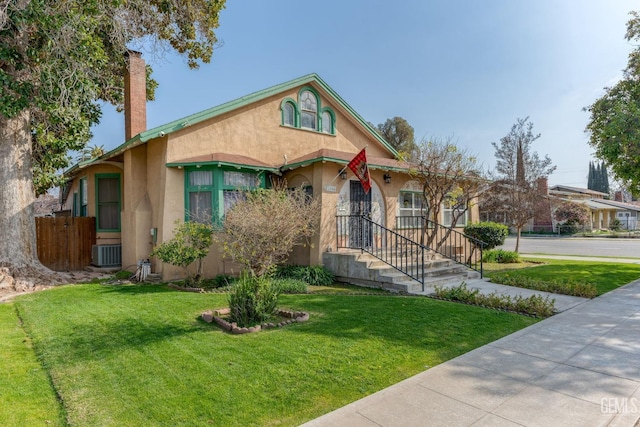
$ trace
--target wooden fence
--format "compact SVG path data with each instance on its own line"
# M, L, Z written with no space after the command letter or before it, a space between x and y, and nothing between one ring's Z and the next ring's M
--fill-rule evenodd
M95 218L91 217L36 217L37 251L40 262L47 267L55 271L74 271L81 270L91 263L92 247L96 242L96 231Z

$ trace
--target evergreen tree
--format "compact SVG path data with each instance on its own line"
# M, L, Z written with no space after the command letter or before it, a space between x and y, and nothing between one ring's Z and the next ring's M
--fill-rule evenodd
M588 180L587 187L588 189L593 190L594 188L594 166L592 161L590 161L589 164Z

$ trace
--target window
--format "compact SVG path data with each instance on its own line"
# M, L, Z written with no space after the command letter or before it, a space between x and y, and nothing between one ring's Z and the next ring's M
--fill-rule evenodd
M422 225L421 216L422 218L422 193L409 191L400 191L398 198L398 207L397 226L400 228L420 228Z
M455 227L465 226L467 223L468 210L466 205L462 206L462 205L455 203L455 199L449 197L443 204L443 224L450 227L454 216L458 217ZM464 213L460 212L464 209Z
M333 134L333 118L330 112L326 111L324 111L321 116L322 120L322 132L325 133Z
M316 130L317 110L317 100L315 96L311 91L305 91L300 94L300 99L299 106L300 104L301 127L304 128Z
M105 174L103 175L96 175L96 219L98 231L120 231L120 175L114 174Z
M240 200L244 197L242 190L251 188L264 187L264 176L254 172L233 171L216 168L207 169L203 168L186 168L185 185L186 220L208 223L223 216Z
M316 91L310 87L305 87L300 90L297 102L291 98L286 98L280 103L282 125L310 130L335 135L335 115L332 109L328 107L322 108L320 97Z
M295 109L293 105L291 103L287 102L288 103L285 103L282 109L282 115L283 113L282 121L283 119L283 124L289 126L295 126Z
M422 195L421 193L401 191L399 195L399 216L422 216Z
M79 209L78 216L87 216L88 193L87 178L80 178L80 205Z

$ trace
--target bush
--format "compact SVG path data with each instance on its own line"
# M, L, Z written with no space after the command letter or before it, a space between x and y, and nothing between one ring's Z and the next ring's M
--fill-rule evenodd
M507 251L500 249L496 249L483 252L483 256L482 261L489 263L520 263L521 261L519 254L516 252L511 251Z
M537 295L533 295L527 298L520 296L513 297L508 295L499 294L495 292L487 295L480 294L478 289L471 290L467 288L467 284L463 282L460 286L445 289L436 285L435 290L436 296L444 299L482 306L495 309L514 311L520 313L542 317L547 317L554 314L554 308L555 300Z
M175 235L171 240L164 242L153 249L151 256L155 256L163 262L183 268L186 276L184 284L190 286L199 285L202 277L202 260L209 252L212 243L213 225L195 222L186 222L182 223L175 221L176 226ZM196 270L193 274L188 266L196 262Z
M276 290L280 294L300 294L307 293L308 284L306 282L295 279L288 278L284 279L272 279L271 284Z
M289 265L285 266L279 266L275 273L275 278L282 278L299 280L313 286L327 286L333 284L335 280L333 273L332 273L323 266L319 265L309 266L294 266Z
M241 327L249 327L264 322L275 313L278 300L278 290L274 287L269 279L264 277L256 277L246 272L245 271L234 284L229 294L230 321L236 323Z
M464 229L464 233L469 236L481 241L485 243L484 250L489 250L499 246L503 245L509 233L509 229L506 225L493 222L481 222L479 223L467 225Z
M511 286L537 290L541 291L587 298L594 298L598 293L597 289L593 284L576 282L571 280L559 280L543 281L523 276L497 273L491 276L491 281L495 283Z
M620 220L616 218L615 218L611 220L609 225L609 229L613 231L620 231L622 228L622 224Z

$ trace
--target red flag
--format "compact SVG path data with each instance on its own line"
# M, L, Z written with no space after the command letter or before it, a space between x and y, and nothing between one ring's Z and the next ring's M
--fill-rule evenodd
M347 166L353 171L360 181L364 190L367 195L371 187L371 183L367 164L366 155L365 149L362 149L349 163Z

